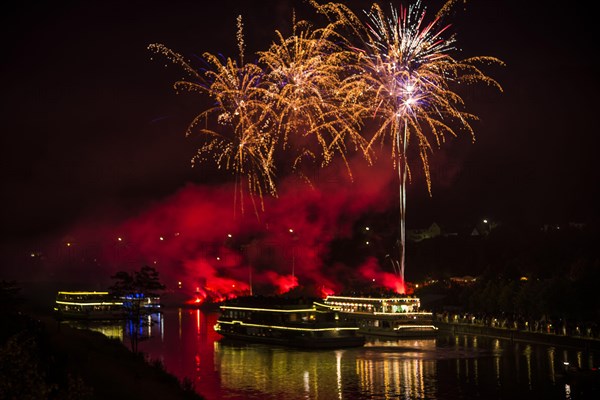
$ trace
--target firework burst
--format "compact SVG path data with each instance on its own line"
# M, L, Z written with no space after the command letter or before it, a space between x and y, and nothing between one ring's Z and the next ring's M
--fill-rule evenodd
M346 91L340 89L343 77L349 65L355 64L356 53L337 43L345 41L336 32L334 23L316 30L306 21L298 21L294 18L291 36L285 37L277 30L277 40L265 51L258 52L260 62L267 72L266 78L270 83L273 100L272 106L278 116L277 123L278 138L281 142L281 148L295 151L292 166L295 170L302 160L308 158L318 160L320 166L326 166L336 154L345 158L347 142L353 143L356 148L364 148L366 143L360 134L361 119L357 111L358 102L345 97Z
M203 55L210 68L203 71L196 70L179 54L162 45L150 45L151 50L161 53L184 69L192 79L177 81L174 85L176 91L200 92L209 96L214 102L214 106L203 111L194 118L187 128L187 136L200 133L203 141L192 161L192 165L212 159L218 167L233 171L237 175L236 184L240 198L240 206L243 212L243 195L245 190L259 198L261 207L264 194L276 195L275 170L273 155L276 139L273 133L276 119L271 106L271 95L264 84L262 68L250 63L240 65L230 58L223 60L209 52ZM250 196L256 210L255 196Z
M276 39L267 50L258 52L259 64L243 63L245 47L241 17L237 21L237 36L240 64L229 58L224 60L210 53L202 54L208 68L197 70L181 55L160 44L154 44L148 47L182 67L191 79L179 80L173 85L177 91L202 92L214 100L215 105L197 115L188 126L187 135L201 133L204 141L193 160L193 164L213 158L219 168L233 170L238 178L240 197L247 188L251 195L257 195L263 207L263 194L278 195L275 180L276 168L285 171L288 167L308 180L300 167L305 159L316 161L319 166L326 166L336 154L346 160L347 144L352 143L355 149L365 150L367 143L360 133L362 120L360 114L364 109L359 98L350 92L341 80L356 63L356 53L345 45L345 39L336 32L336 23L332 23L323 28L314 29L308 21L296 21L294 15L291 36L285 37L276 30Z

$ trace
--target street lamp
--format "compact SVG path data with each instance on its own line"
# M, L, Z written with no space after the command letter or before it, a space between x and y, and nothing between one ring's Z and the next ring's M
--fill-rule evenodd
M295 276L295 250L296 246L297 236L292 228L287 229L292 236L292 278L296 277Z

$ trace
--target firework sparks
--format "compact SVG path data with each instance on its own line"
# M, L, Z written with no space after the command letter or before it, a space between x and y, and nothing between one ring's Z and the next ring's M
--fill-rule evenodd
M305 135L309 132L313 132L319 123L318 119L326 105L323 94L328 90L326 76L330 72L323 68L317 69L315 65L321 67L320 53L317 44L309 37L310 31L308 27L300 33L297 32L298 24L294 24L294 36L286 39L277 32L280 42L272 44L268 51L259 52L260 61L267 66L269 79L272 89L274 106L279 110L277 121L277 126L281 141L282 149L291 148L288 144L291 135L302 131L301 135ZM300 158L305 154L315 158L314 152L310 151L305 144L298 146L300 142L296 140L293 147L300 155L293 158Z
M358 103L343 97L344 91L340 90L342 77L348 65L354 63L355 53L337 44L336 39L344 41L334 30L335 25L331 24L322 29L315 29L306 21L296 21L294 16L292 35L286 38L277 30L277 41L272 44L267 51L258 52L260 63L264 65L273 93L273 107L278 115L277 126L282 149L291 149L296 152L291 166L295 168L307 155L312 159L318 159L322 167L329 164L335 154L345 157L347 139L357 147L363 148L366 144L360 133L361 118L356 113Z
M239 67L230 59L223 63L213 55L205 54L206 58L216 67L216 71L208 71L207 75L212 78L208 90L209 94L216 100L216 106L199 114L191 124L189 134L195 128L205 135L206 143L198 149L194 161L203 161L210 155L219 166L234 170L241 177L245 177L248 191L252 194L258 194L261 199L264 193L276 195L274 176L273 152L276 139L272 133L272 121L275 117L268 101L269 94L261 84L262 70L254 64L249 64ZM211 129L207 123L211 116L216 116L218 129ZM244 188L241 185L239 191L242 196ZM204 120L205 126L200 126Z
M240 205L243 211L243 195L245 188L252 194L257 194L260 200L265 193L276 195L275 176L275 167L273 161L273 154L276 138L272 132L274 116L270 101L271 96L263 82L263 70L256 65L248 63L240 66L230 58L223 61L218 57L207 52L203 55L210 67L203 74L194 69L183 57L162 45L157 44L149 46L151 50L161 53L180 66L189 74L192 79L179 81L174 84L176 91L202 92L215 101L215 105L199 113L189 125L186 134L201 133L204 143L198 148L197 153L192 160L193 164L205 161L212 158L218 167L234 171L238 179L236 182L240 196ZM240 51L244 50L241 43Z
M245 185L238 188L242 197L245 188L262 200L264 194L277 195L275 176L276 168L285 171L287 166L308 180L299 167L304 159L317 160L320 166L328 165L336 154L345 160L347 142L353 143L356 149L365 150L367 143L360 134L362 106L357 96L344 89L343 74L348 72L349 65L356 64L356 53L337 43L346 40L335 31L336 24L332 23L323 28L315 29L306 21L296 21L294 16L292 35L286 38L276 30L277 40L265 51L258 52L260 66L243 62L245 48L242 19L237 17L237 38L240 55L240 65L232 59L223 60L207 52L203 56L209 68L199 73L179 54L160 44L150 45L150 49L165 56L174 63L180 65L191 79L178 81L174 85L177 91L201 92L213 99L216 105L198 114L188 127L187 134L198 133L204 134L205 142L198 150L193 163L214 159L219 168L234 170L238 177L245 177ZM285 154L276 158L276 151ZM345 162L350 174L349 162Z

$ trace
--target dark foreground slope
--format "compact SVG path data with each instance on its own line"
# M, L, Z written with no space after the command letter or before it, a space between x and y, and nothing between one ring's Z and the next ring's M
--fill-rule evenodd
M81 400L128 399L202 399L193 389L193 385L189 381L182 382L166 372L159 362L146 362L143 355L131 353L120 341L108 338L96 332L71 328L59 324L50 317L35 317L22 313L14 313L9 315L4 314L0 334L0 399L76 399Z

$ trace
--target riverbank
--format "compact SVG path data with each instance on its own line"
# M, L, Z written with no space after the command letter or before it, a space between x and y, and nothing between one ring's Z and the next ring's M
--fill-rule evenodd
M146 359L143 354L134 354L118 340L108 338L101 333L73 328L59 323L50 315L31 314L22 312L2 315L3 324L0 333L0 398L15 399L25 398L99 400L128 400L142 398L155 398L179 400L200 400L204 398L195 392L192 381L180 380L167 372L160 361Z
M452 322L444 322L437 320L434 324L443 332L448 332L454 334L463 334L485 336L524 342L535 343L563 347L568 347L591 351L600 351L600 340L593 338L570 336L566 336L549 333L535 332L505 328L491 327L483 325Z

